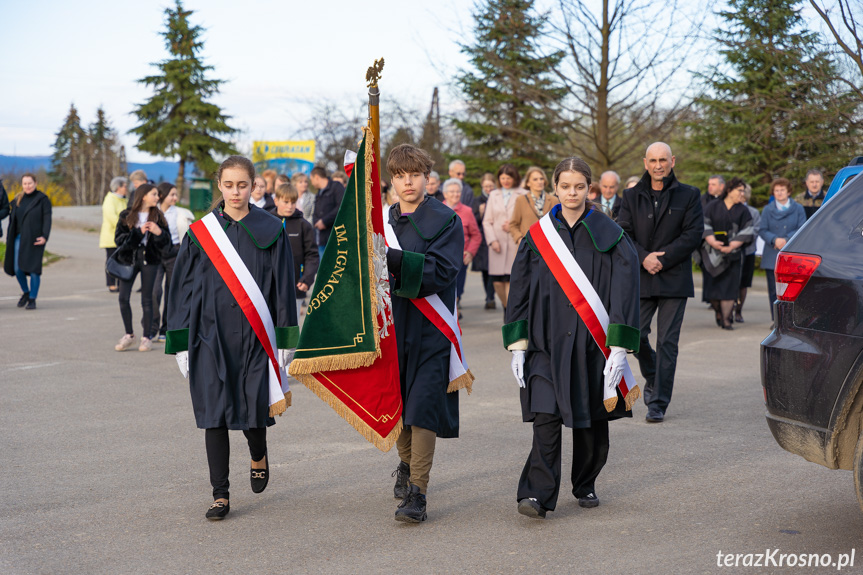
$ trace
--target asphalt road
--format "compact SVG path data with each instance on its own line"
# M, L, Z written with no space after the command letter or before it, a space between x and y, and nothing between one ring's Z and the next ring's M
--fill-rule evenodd
M241 433L233 433L231 514L224 522L206 522L203 514L211 501L202 430L196 430L188 391L172 357L160 351L115 353L113 346L123 332L116 297L103 287L104 252L97 248L98 234L57 226L47 248L69 257L46 268L36 312L17 309L19 290L13 278L0 279L0 319L3 353L0 362L0 574L115 573L635 573L828 573L837 568L719 567L717 553L850 553L861 541L863 514L857 506L851 472L828 470L779 449L766 427L758 369L759 345L770 324L765 291L752 293L745 312L747 323L732 332L721 331L699 299L690 300L684 325L674 396L664 424L646 424L644 404L638 402L633 419L612 423L610 459L596 485L602 506L589 510L579 508L565 479L557 510L543 523L516 514L515 487L531 441L531 426L521 422L517 386L509 371L509 355L500 345L501 311L483 311L477 273L469 276L463 324L468 357L477 380L472 396L461 396L461 438L439 441L429 491L429 521L418 526L395 523L391 473L398 461L395 449L385 454L375 449L306 388L294 385L294 404L269 432L271 479L267 491L257 496L248 488L248 455ZM863 548L855 550L855 566L841 572L863 572ZM564 444L564 478L569 478L570 442Z

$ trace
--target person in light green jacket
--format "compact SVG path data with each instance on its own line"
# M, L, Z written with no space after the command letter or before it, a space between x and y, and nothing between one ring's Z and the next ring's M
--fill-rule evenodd
M100 235L99 247L106 249L106 261L116 251L117 247L114 240L115 232L120 212L126 209L126 197L128 189L128 180L124 177L114 177L110 183L110 192L106 194L102 207L102 225ZM109 292L115 293L119 291L119 280L115 277L106 273L106 281Z

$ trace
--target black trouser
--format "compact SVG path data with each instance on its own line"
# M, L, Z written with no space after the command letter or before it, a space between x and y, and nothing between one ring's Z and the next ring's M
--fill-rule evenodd
M771 320L774 320L774 303L777 298L776 293L775 270L764 270L766 274L768 292L770 309L771 316Z
M218 428L209 428L205 430L205 439L211 484L213 488L213 500L221 498L229 499L229 472L230 446L227 426ZM259 461L267 455L266 432L266 427L244 430L243 432L248 442L250 454L253 461Z
M167 305L169 294L169 289L174 267L176 261L176 257L164 259L159 267L154 284L152 297L153 303L152 338L159 334L165 335L167 331ZM164 303L162 307L161 318L159 309L162 301L163 291L164 293Z
M488 271L481 271L482 277L483 285L485 292L486 302L495 302L495 293L492 280L490 280Z
M640 351L636 354L642 375L646 381L644 389L644 401L650 410L658 410L664 414L671 400L678 353L678 342L686 305L686 298L640 298L640 305ZM655 312L657 316L656 352L650 345L648 337L651 331L651 323Z
M137 253L134 274L130 280L120 280L119 303L126 334L133 334L132 313L130 302L130 297L134 282L140 271L142 288L141 294L142 318L142 335L149 338L151 334L151 328L153 307L152 302L153 286L160 264L143 264L143 248Z
M117 286L119 282L119 279L111 275L106 272L106 283L107 287ZM112 248L105 248L106 252L106 263L117 249L116 247Z
M555 510L561 482L561 473L562 419L557 415L537 413L533 425L533 445L519 480L517 500L533 497L546 509ZM608 420L592 421L592 428L572 428L573 440L573 455L571 477L573 487L572 492L575 497L582 497L595 492L595 481L607 461L609 449Z

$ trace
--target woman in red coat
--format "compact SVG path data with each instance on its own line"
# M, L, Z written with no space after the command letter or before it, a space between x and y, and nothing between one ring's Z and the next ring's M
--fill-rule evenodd
M466 279L467 268L478 252L482 239L472 208L461 203L461 195L463 187L463 181L457 178L450 178L444 183L443 190L445 204L455 211L462 223L464 234L464 244L463 263L457 277L457 302L460 302L460 298L463 293ZM462 315L459 308L459 320Z

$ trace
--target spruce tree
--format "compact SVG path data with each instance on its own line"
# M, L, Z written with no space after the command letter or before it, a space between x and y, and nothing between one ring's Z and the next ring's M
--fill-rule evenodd
M97 110L96 120L89 126L88 135L91 153L89 157L88 192L88 203L98 203L106 192L113 177L120 174L119 169L118 146L117 135L101 106Z
M71 104L69 112L66 117L62 126L56 135L55 141L53 145L54 151L51 158L51 179L69 192L75 204L80 205L86 204L86 163L90 153L87 132L82 128L80 118L75 105Z
M552 146L562 140L553 110L564 96L564 91L555 82L552 72L563 56L561 52L542 55L537 43L544 33L547 17L534 12L534 0L490 0L475 11L475 38L472 44L462 44L462 52L469 55L473 70L461 72L456 81L467 101L467 117L454 122L468 140L468 166L470 170L495 171L502 162L512 163L522 170L530 165L553 166Z
M730 0L728 9L719 13L726 24L714 33L727 71L718 71L713 77L705 78L706 95L696 100L697 120L691 123L690 147L696 154L696 165L704 171L742 177L752 185L756 201L766 201L770 182L776 177L792 178L797 189L807 170L843 163L859 133L856 125L857 105L836 80L838 72L829 55L819 49L815 35L806 29L800 11L798 0Z
M194 11L184 10L180 0L176 0L175 7L166 9L166 29L161 33L171 57L155 65L160 73L142 78L139 82L153 88L154 92L151 98L133 110L141 123L129 132L139 136L138 150L165 157L179 156L179 168L176 185L182 190L186 163L194 162L199 172L208 175L213 174L218 166L212 154L226 155L234 152L232 144L222 138L233 134L237 131L226 123L230 116L224 115L218 106L208 100L218 92L222 81L206 77L213 67L204 64L200 56L203 46L201 26L191 24L189 18Z

